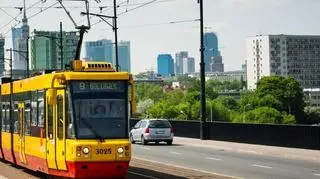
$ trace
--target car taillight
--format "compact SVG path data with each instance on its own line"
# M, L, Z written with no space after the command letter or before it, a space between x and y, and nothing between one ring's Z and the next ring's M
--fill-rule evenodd
M174 132L173 128L170 128L170 132L173 133L174 133Z
M149 128L146 128L145 133L149 133Z

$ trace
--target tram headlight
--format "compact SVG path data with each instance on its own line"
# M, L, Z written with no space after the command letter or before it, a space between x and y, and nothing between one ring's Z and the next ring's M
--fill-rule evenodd
M121 147L117 149L118 153L121 154L124 152L123 148Z
M89 148L85 147L83 149L83 153L85 154L89 154L90 151Z

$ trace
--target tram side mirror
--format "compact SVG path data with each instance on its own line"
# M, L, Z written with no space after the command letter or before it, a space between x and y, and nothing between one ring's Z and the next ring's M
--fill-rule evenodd
M51 105L57 104L57 90L55 89L48 89L47 93L48 93L47 97L48 95L48 104Z

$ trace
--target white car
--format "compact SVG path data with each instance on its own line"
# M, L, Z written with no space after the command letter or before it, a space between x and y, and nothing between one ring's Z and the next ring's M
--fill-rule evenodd
M136 123L136 124L132 129L129 134L130 139L133 144L137 141L139 141L144 145L145 145L149 142L154 142L157 144L162 141L167 143L168 145L172 145L174 135L172 126L168 120L164 119L143 119Z

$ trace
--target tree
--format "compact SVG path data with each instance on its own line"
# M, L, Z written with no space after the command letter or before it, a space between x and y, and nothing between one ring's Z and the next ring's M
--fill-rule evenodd
M281 124L283 120L283 118L280 112L277 110L273 108L267 107L260 107L255 109L244 113L243 116L243 121L245 121L246 123L250 123L267 124Z
M256 93L259 98L261 98L267 95L270 95L276 98L280 103L278 110L287 112L289 114L293 114L296 118L298 123L303 123L304 121L304 109L305 105L303 97L303 93L302 89L299 84L294 78L290 77L287 78L279 76L267 76L269 77L264 77L259 80L257 84L257 86Z
M228 108L228 109L235 110L239 110L239 105L237 101L237 100L232 97L228 96L219 96L218 98L213 101L215 101L222 104L224 106Z
M135 85L136 93L136 99L139 103L139 101L143 101L148 99L152 99L155 103L159 102L164 96L163 90L161 86L159 85L152 84L148 83L140 83L142 84L137 84Z
M152 99L148 99L143 101L138 102L137 107L137 112L140 114L145 114L149 108L153 106L154 104L153 100Z

